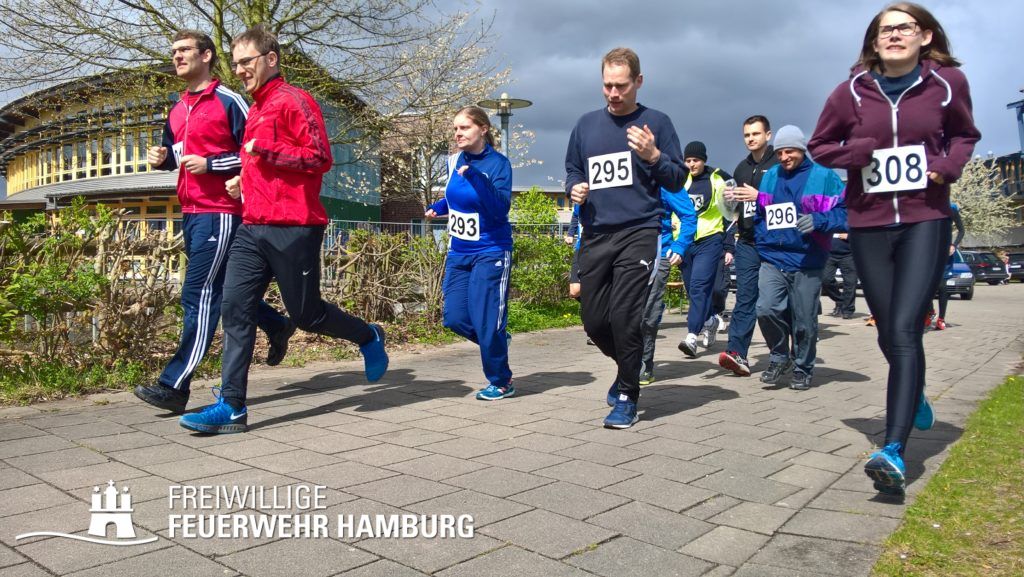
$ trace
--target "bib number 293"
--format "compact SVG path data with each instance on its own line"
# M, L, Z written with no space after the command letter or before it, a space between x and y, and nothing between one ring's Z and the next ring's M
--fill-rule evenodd
M630 150L621 152L595 156L587 158L590 190L614 187L627 187L633 185L632 158Z
M920 190L927 187L927 161L923 144L875 150L870 164L861 170L862 183L865 193L875 193Z
M796 208L794 202L786 202L769 205L765 207L765 214L767 230L774 230L779 229L792 228L796 226L797 216Z
M450 236L467 241L478 241L480 238L479 213L462 213L454 210L450 210L448 222L448 231Z

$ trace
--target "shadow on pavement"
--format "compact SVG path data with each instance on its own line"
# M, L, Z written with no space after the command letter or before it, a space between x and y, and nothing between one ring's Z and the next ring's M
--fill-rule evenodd
M904 460L906 467L906 477L908 485L922 476L925 472L924 462L941 453L950 445L960 438L964 430L949 423L936 421L932 429L925 431L913 430L905 451ZM885 416L869 418L858 418L842 419L843 423L849 427L860 432L876 446L881 446L884 442Z
M514 381L517 397L524 397L542 393L552 389L567 386L581 386L591 384L594 380L594 375L590 372L576 371L578 372L540 372L523 375L514 375Z
M652 384L641 388L641 396L638 408L643 420L652 421L700 407L712 401L733 399L739 397L739 392L713 385L688 385L684 383L676 384Z

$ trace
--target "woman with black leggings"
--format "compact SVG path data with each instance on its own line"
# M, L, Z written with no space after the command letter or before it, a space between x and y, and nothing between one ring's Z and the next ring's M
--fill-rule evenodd
M901 495L905 492L904 450L912 428L930 429L935 419L925 394L925 365L922 320L946 265L951 238L949 185L959 177L980 135L973 121L968 83L950 53L945 31L931 13L917 4L902 2L889 5L875 16L866 30L861 53L849 79L840 84L829 97L808 148L818 163L850 172L846 196L851 246L867 303L876 321L879 345L889 365L885 446L871 456L864 469L879 492Z
M929 328L934 317L935 330L945 330L947 327L945 319L950 293L946 284L945 279L951 272L955 259L955 254L965 234L965 230L960 215L958 206L953 202L951 206L952 212L951 224L957 231L949 249L949 255L944 272L939 282L938 289L938 316L935 318L935 309L931 308L925 319L925 328Z

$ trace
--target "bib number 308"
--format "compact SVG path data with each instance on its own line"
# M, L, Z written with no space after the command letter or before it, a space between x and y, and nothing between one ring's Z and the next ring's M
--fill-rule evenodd
M923 145L912 145L893 148L874 150L871 164L861 170L862 183L865 193L875 193L920 190L927 187L927 161Z
M480 238L479 213L462 213L454 210L450 210L448 221L448 231L450 236L466 241L478 241Z
M633 185L632 156L630 151L621 152L590 157L587 159L590 190L614 187L627 187Z
M765 214L767 230L774 230L779 229L792 228L796 226L797 216L796 208L794 202L786 202L769 205L765 207Z

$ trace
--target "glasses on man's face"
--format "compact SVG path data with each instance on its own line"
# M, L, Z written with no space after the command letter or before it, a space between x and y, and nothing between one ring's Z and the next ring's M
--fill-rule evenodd
M903 37L911 37L916 35L919 30L919 25L914 22L909 22L896 25L880 26L878 34L878 38L883 39L888 38L895 33Z
M236 69L240 66L244 68L248 68L252 66L259 57L266 56L270 52L265 52L254 56L243 58L237 61L232 61L231 64L232 69Z

